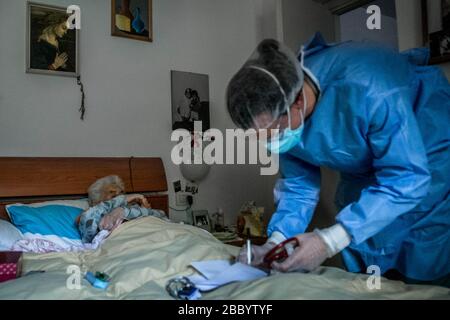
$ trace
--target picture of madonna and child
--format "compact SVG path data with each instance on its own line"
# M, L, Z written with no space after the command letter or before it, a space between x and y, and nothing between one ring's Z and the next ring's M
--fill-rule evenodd
M164 212L160 210L151 209L151 205L144 196L139 194L125 195L125 191L124 184L121 178L117 176L108 176L95 181L88 189L88 195L90 208L82 213L77 219L77 223L80 234L83 243L91 243L95 236L102 230L112 231L118 227L122 222L131 220L142 217L153 216L164 220L169 221Z

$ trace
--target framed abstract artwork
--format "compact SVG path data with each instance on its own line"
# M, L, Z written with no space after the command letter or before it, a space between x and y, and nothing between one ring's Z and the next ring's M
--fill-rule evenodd
M430 64L437 64L450 61L450 0L422 0L423 30L424 44L430 48L431 57L430 58Z
M75 29L68 29L67 24L69 17L67 13L67 8L31 2L27 2L27 15L26 72L31 73L75 77L79 76L79 31Z
M153 42L152 12L152 0L112 0L111 9L111 32L113 36L115 36L127 38L144 41Z

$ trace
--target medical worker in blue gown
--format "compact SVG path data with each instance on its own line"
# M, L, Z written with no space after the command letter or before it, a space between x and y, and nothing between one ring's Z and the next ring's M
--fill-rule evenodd
M274 192L277 207L268 227L269 242L262 246L253 246L253 265L260 264L265 254L278 243L288 238L297 237L301 244L284 263L273 263L272 268L284 272L299 270L310 271L341 251L346 268L352 272L365 272L369 266L377 265L383 274L394 272L408 283L428 283L449 285L450 261L450 86L442 71L436 67L427 66L429 52L425 49L416 49L400 54L393 50L371 43L346 42L339 44L327 44L320 34L316 34L302 49L298 57L275 40L263 40L252 56L231 80L227 92L227 108L235 124L244 129L270 129L267 148L274 153L279 153L281 178L277 181ZM305 233L319 199L321 165L341 172L341 177L335 201L339 210L335 224L326 229ZM245 247L238 259L246 262Z

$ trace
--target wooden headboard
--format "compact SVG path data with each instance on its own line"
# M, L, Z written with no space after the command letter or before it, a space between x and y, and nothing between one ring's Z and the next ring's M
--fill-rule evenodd
M45 201L52 199L72 199L83 198L87 196L87 189L95 180L108 175L118 175L123 179L127 193L141 193L147 195L152 204L152 208L164 210L168 214L167 182L163 163L160 158L35 158L13 157L0 157L0 219L9 220L5 210L5 205L18 202L27 203Z

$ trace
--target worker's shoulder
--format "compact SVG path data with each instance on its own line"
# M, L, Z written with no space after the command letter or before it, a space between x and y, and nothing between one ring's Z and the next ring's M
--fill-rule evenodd
M326 48L312 55L307 58L307 64L318 73L327 74L330 80L337 79L347 79L360 82L362 84L371 84L366 81L376 79L379 84L386 83L389 87L401 83L408 83L412 74L412 70L407 58L399 53L394 49L370 41L360 42L349 41L334 45Z

